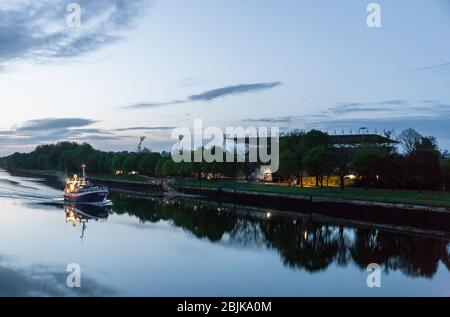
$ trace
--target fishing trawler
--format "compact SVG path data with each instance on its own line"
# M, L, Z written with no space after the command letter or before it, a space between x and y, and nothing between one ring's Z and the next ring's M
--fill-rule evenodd
M106 198L109 193L108 187L104 186L97 186L93 184L87 179L85 170L87 165L82 164L82 176L74 175L73 178L68 178L66 182L66 186L64 192L64 200L67 202L78 203L101 204L107 202Z

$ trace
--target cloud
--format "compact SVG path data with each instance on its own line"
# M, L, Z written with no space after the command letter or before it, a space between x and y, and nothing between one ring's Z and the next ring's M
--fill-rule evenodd
M98 121L93 120L80 118L47 118L41 119L28 121L24 123L20 126L15 129L15 132L27 132L25 131L33 132L46 131L63 129L72 128L82 127L90 125Z
M150 133L148 138L158 142L160 136L174 128L169 126L140 126L109 129L101 129L89 126L99 122L85 118L45 118L41 119L27 121L9 129L0 130L0 147L4 144L8 154L12 151L17 151L30 150L40 144L53 143L62 141L89 142L103 147L109 145L113 146L119 143L127 143L138 138L134 135L128 135L123 133L127 132L140 131L139 133Z
M360 107L351 109L347 108L333 107L335 108L329 108L330 111L336 114L344 114L357 113L376 112L385 112L392 111L392 109L391 108L383 107Z
M371 104L373 105L382 105L399 106L404 106L408 104L408 101L399 99L394 99L396 100L386 100L378 102L375 102Z
M273 82L271 83L242 84L233 86L229 86L221 88L208 91L202 93L197 95L193 95L188 98L188 100L193 101L211 101L220 98L232 95L236 95L241 94L252 92L257 92L274 88L279 86L283 83L279 82Z
M387 100L375 102L366 103L360 102L353 102L341 103L335 106L328 108L328 111L334 114L342 114L378 112L389 112L402 110L408 107L408 101L399 99L393 100Z
M83 276L83 287L78 289L71 289L66 286L67 273L59 267L53 267L45 265L33 265L22 268L11 264L9 259L0 258L0 279L2 282L2 286L0 289L0 296L36 296L40 297L45 296L55 296L59 297L66 296L85 296L89 297L96 296L112 296L117 295L117 291L100 283L94 279L88 276Z
M145 131L143 130L152 131L164 131L171 130L175 129L175 127L163 126L159 127L136 127L120 128L113 130L118 132L135 131Z
M118 137L109 131L93 128L86 128L89 126L99 121L82 118L45 118L43 119L31 120L22 123L8 130L0 130L0 144L17 145L26 145L39 144L45 142L53 142L65 140L82 139L117 139Z
M373 102L343 102L329 108L325 111L299 116L294 115L290 116L263 118L258 119L252 118L242 120L243 122L260 123L285 124L303 122L316 122L321 121L334 120L337 118L343 118L351 116L352 118L366 118L368 115L377 117L413 115L419 112L430 112L432 108L435 112L439 104L441 107L441 111L445 109L445 105L434 100L427 100L428 102L422 106L413 106L409 105L408 101L399 99L388 100Z
M371 118L375 119L380 118L422 118L446 116L450 115L450 105L440 100L430 99L420 101L416 103L412 103L406 100L397 100L389 100L377 102L361 103L342 103L327 109L328 118L333 120L341 118L350 118L353 120Z
M198 94L188 96L186 99L163 102L146 102L138 103L124 107L130 109L137 109L154 108L164 106L181 104L191 102L208 102L213 101L217 99L222 98L229 96L244 94L249 93L256 93L261 91L268 90L275 88L282 85L278 80L277 82L263 83L245 84L241 84L232 86L228 86L211 90L206 91Z
M126 108L133 109L139 109L154 108L166 106L175 105L185 103L189 101L185 100L174 100L176 101L160 102L161 103L155 102L146 102L136 103L129 106L124 107Z
M72 129L72 131L75 131L79 133L90 134L98 134L109 135L113 135L113 133L109 131L101 129L93 128L85 128L81 129L77 128L78 129Z
M150 2L146 0L127 1L123 0L76 0L81 8L81 28L69 28L66 19L68 14L67 9L68 1L62 0L43 0L39 1L31 0L2 0L0 4L0 71L19 61L26 60L41 63L53 62L65 58L79 57L119 40L124 36L124 31L129 30Z
M415 72L418 71L438 70L439 69L450 69L450 62L445 62L447 63L443 63L426 66L413 69L410 70L413 71Z
M300 119L300 117L298 116L286 116L282 117L266 118L255 119L251 118L242 120L243 122L256 123L270 123L274 124L279 123L290 123Z
M436 136L442 149L450 149L450 137L447 132L447 128L450 115L450 105L444 101L435 99L426 99L416 103L404 100L390 100L364 103L358 102L341 103L328 108L326 112L316 113L300 116L293 116L253 119L253 118L245 120L246 122L280 124L286 129L319 129L327 131L331 131L336 130L337 134L344 130L346 134L352 131L356 132L362 127L368 127L371 133L376 131L381 132L384 130L389 131L393 129L398 132L404 129L412 127L416 129L425 135Z

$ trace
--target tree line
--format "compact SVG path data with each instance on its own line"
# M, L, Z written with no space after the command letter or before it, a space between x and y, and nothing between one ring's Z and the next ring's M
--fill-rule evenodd
M394 189L437 190L450 189L450 159L447 152L440 152L435 138L422 136L412 129L406 129L398 138L403 151L399 152L396 146L383 144L369 143L364 143L354 147L349 146L339 147L334 145L330 136L325 133L313 130L307 133L300 131L295 131L287 134L280 140L280 169L278 175L285 180L294 180L302 187L304 175L315 177L317 187L324 187L324 180L332 176L337 176L341 187L344 188L345 178L350 175L355 176L355 185L367 188L373 187Z
M110 174L119 171L126 173L134 171L144 174L154 176L157 163L161 160L162 154L152 152L147 150L141 153L125 152L106 152L94 149L92 146L86 143L80 144L72 142L62 142L55 144L38 146L35 150L30 153L17 153L0 159L0 165L7 168L15 169L38 170L51 170L66 171L70 173L79 172L81 164L87 164L89 173L98 174Z
M401 189L434 190L450 189L450 161L448 153L439 151L436 140L432 137L423 137L411 128L403 132L399 137L403 151L399 152L395 146L368 143L355 146L336 146L329 135L318 130L304 131L295 131L284 134L280 139L280 168L273 176L275 181L281 181L303 186L306 177L314 177L316 187L326 187L330 177L338 177L340 186L344 189L346 176L353 175L355 186L388 188L392 190ZM120 171L125 174L133 171L150 176L163 177L200 178L204 177L233 179L238 178L250 179L254 176L261 164L246 162L228 163L225 158L231 154L219 147L211 149L213 154L223 155L223 162L208 163L204 161L175 163L168 152L157 153L146 150L140 153L128 152L106 152L95 149L87 143L79 144L71 142L62 142L56 144L39 146L29 154L17 153L0 159L0 165L7 168L18 169L56 170L72 172L78 172L82 163L87 164L89 173L108 174ZM203 151L203 147L189 153L193 159L196 151Z

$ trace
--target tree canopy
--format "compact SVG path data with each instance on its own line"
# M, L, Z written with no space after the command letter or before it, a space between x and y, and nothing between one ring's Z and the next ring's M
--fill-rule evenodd
M399 137L403 151L398 151L391 145L367 143L345 146L333 144L334 140L326 133L317 130L305 131L297 130L282 134L280 141L280 168L273 176L274 180L287 181L291 184L303 186L305 177L315 177L316 186L324 186L323 180L333 176L339 177L340 188L344 189L344 179L348 176L355 181L355 186L376 187L395 189L440 190L444 188L450 191L450 158L447 152L441 153L435 138L422 136L413 129L407 129ZM232 178L254 179L263 163L249 162L249 153L245 154L246 158L244 162L236 161L236 154L220 147L206 149L201 147L184 154L192 160L188 162L175 163L168 152L157 153L147 150L139 153L129 152L106 152L95 149L87 143L61 142L56 144L40 145L30 153L16 153L0 159L0 166L13 169L57 170L71 172L79 172L81 164L87 164L89 173L104 174L137 172L145 175L161 177ZM201 161L197 162L193 159L206 151L219 160L206 161L203 155ZM234 162L227 162L228 157L235 157ZM333 185L338 185L335 179Z

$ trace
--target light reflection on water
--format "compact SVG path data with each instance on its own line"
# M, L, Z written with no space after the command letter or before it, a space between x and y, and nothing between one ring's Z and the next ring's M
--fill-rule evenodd
M111 196L114 206L104 209L62 205L60 184L43 179L11 175L4 171L0 172L0 295L74 295L91 296L114 295L176 295L180 296L215 295L269 296L288 295L450 295L450 253L449 240L322 223L297 215L262 212L241 208L237 210L214 204L191 201L163 203L157 201L132 199L115 195ZM82 289L71 290L65 286L66 267L68 263L80 263L82 270ZM367 264L376 262L383 266L382 285L381 289L370 289L366 286Z

